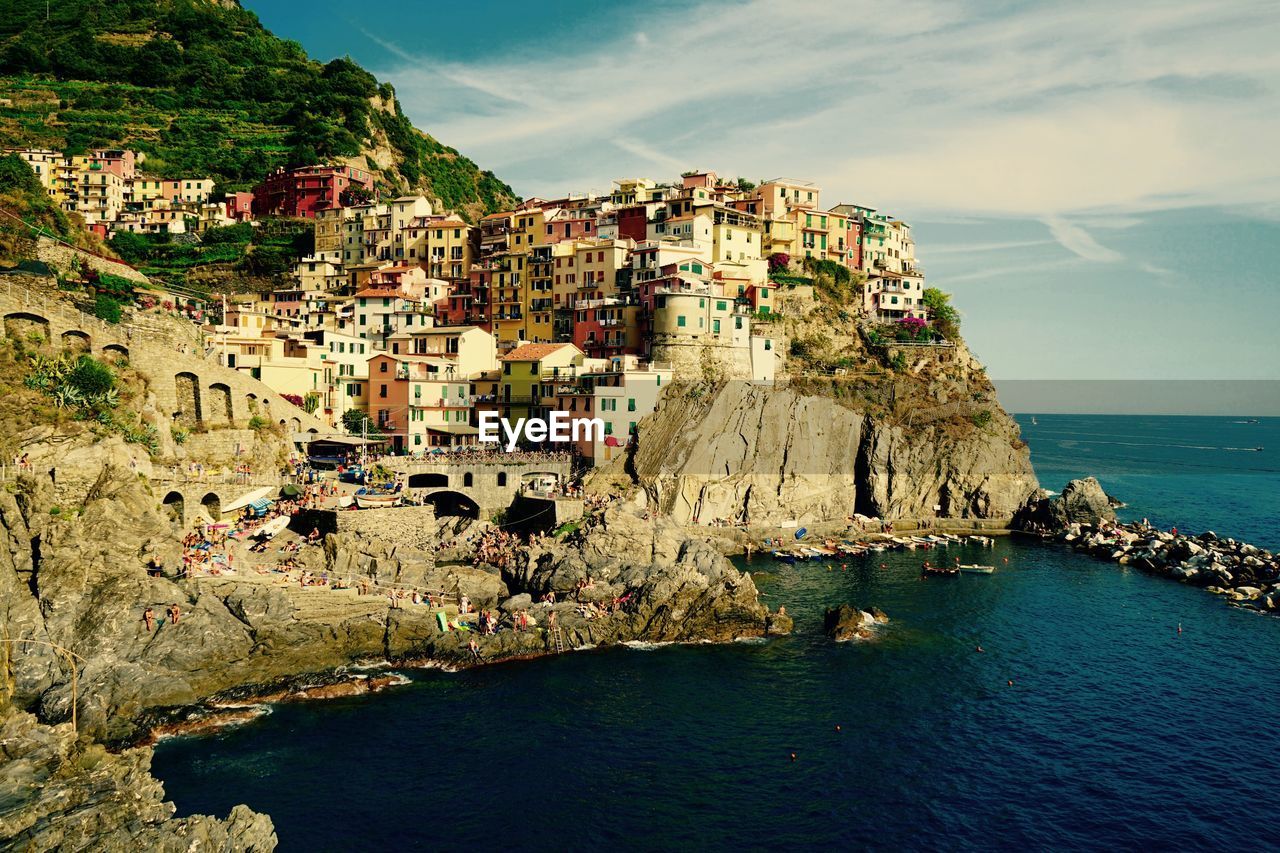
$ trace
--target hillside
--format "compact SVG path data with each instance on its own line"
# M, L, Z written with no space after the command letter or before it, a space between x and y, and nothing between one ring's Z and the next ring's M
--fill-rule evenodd
M275 37L234 0L63 0L47 5L6 0L0 20L0 145L45 147L74 152L97 146L127 146L147 154L145 169L162 177L215 176L220 190L248 189L276 166L341 161L372 171L383 188L392 192L421 191L473 219L513 200L511 188L455 150L414 128L401 109L393 89L345 57L323 64L309 58L298 43Z

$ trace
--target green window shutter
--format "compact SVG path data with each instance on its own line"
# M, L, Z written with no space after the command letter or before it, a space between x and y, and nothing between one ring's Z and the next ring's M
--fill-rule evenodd
M636 400L633 398L629 398L627 410L631 412L636 411Z

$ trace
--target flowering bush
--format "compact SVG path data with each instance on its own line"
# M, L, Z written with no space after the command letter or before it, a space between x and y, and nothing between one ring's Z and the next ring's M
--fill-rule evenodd
M790 256L786 253L774 253L768 257L768 268L770 273L784 272L789 268L790 260Z
M922 341L929 340L931 336L927 321L921 318L913 317L907 317L897 321L894 337L900 341Z
M304 403L302 396L294 394L287 393L280 396L297 407L303 407Z

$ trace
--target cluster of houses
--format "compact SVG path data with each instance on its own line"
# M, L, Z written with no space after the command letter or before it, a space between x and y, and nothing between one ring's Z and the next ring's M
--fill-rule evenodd
M819 186L782 177L756 185L706 172L688 172L675 182L618 179L609 193L530 199L472 224L421 196L377 198L372 174L348 166L332 165L275 171L252 191L225 198L220 216L237 222L272 215L313 221L315 253L297 261L289 286L262 293L227 295L205 330L217 357L227 366L249 373L338 427L348 411L362 411L398 452L426 452L476 443L481 416L490 410L507 419L545 418L554 410L604 420L606 435L577 449L598 463L616 455L674 377L707 375L770 383L787 356L773 336L777 275L811 260L842 267L865 278L859 315L878 322L927 317L922 276L908 223L857 204L823 207ZM192 211L191 231L204 227L211 181L162 181L150 196L151 180L137 172L132 151L97 151L76 158L31 151L21 153L57 198L111 231L165 211ZM91 187L112 186L110 201Z
M609 194L530 199L472 224L417 195L352 203L372 186L369 175L347 167L312 167L273 175L255 191L254 210L270 215L308 218L315 223L315 255L299 260L290 288L226 297L222 322L206 328L223 363L251 373L337 425L348 410L362 411L400 452L425 452L475 443L482 413L492 411L507 419L545 418L554 410L603 420L606 434L577 448L597 464L616 455L674 377L699 376L712 363L721 377L771 382L786 358L771 333L776 289L770 266L827 260L866 277L861 315L880 321L926 316L923 281L908 223L859 205L822 206L819 186L780 178L756 186L699 171L668 184L642 179L617 180Z
M141 155L129 149L96 149L73 155L47 149L19 148L6 149L4 153L16 155L31 167L44 189L61 209L82 215L88 229L107 239L119 232L144 233L199 233L211 228L233 224L251 219L252 192L232 193L219 201L212 201L215 181L210 177L199 178L163 179L140 172Z

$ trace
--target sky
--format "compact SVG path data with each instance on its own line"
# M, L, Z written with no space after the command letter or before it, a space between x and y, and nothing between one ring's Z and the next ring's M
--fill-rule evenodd
M1069 3L832 0L652 0L643 3L489 2L443 4L382 0L371 15L345 0L311 0L303 16L291 0L243 0L277 35L298 40L319 60L347 54L394 86L414 124L496 173L524 197L607 190L618 176L670 179L695 168L756 180L787 175L821 185L824 207L847 201L869 205L911 221L928 283L951 293L963 316L965 338L996 379L1280 379L1280 3L1245 0L1127 3L1079 0Z

